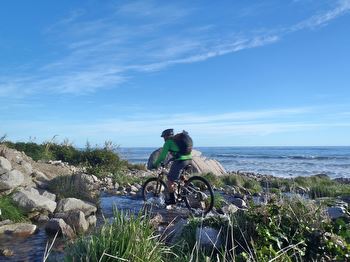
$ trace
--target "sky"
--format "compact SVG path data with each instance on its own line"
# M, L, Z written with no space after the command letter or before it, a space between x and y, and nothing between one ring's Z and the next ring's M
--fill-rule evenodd
M192 137L195 146L350 146L350 0L334 0L196 1L105 1L89 0L33 1L3 0L0 4L0 135L12 141L34 141L39 143L53 139L58 143L68 140L76 146L84 146L87 142L98 145L110 141L122 147L160 146L163 142L160 136L163 129L174 128L176 133L186 129Z

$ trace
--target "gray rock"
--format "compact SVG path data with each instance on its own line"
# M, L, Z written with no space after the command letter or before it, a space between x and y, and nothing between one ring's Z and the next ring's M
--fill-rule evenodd
M5 158L1 156L0 157L0 175L1 175L7 172L11 171L12 167L11 163Z
M86 231L89 227L89 223L86 221L85 216L83 212L79 210L70 211L65 221L75 232L82 233Z
M228 205L226 205L221 208L222 212L225 214L233 214L237 212L238 211L238 207L232 204Z
M21 185L24 181L24 177L22 173L20 171L16 170L12 170L0 176L0 191L7 190L12 190Z
M53 213L56 208L57 204L53 201L49 199L34 192L29 191L25 190L21 190L13 194L12 198L16 204L22 208L27 213L35 211L47 211L51 213Z
M33 169L31 164L27 162L23 162L25 161L21 162L21 166L23 167L23 170L25 174L30 175L33 173Z
M213 159L209 159L203 156L201 152L196 150L192 150L192 160L193 172L196 173L212 173L215 175L221 175L226 174L226 171L222 165L217 161ZM150 169L152 168L152 165L159 155L161 151L161 147L153 152L152 153L148 159L147 168ZM172 157L169 153L165 161L166 162Z
M56 201L56 195L45 190L41 192L40 195L41 195L53 201Z
M238 198L235 198L231 199L232 204L233 204L239 208L247 208L247 204L246 203L243 199Z
M11 224L13 224L13 221L12 221L8 219L1 221L0 222L0 226Z
M56 212L61 212L66 213L70 211L77 210L83 211L82 212L86 215L84 216L88 216L96 212L97 210L96 206L95 206L91 203L74 198L66 198L61 200L60 200L57 206Z
M87 223L88 221L89 226L91 226L95 227L97 222L97 219L95 215L92 215L86 218Z
M58 235L61 236L65 236L69 238L73 238L75 235L73 230L63 219L57 218L52 218L46 223L45 227L45 231L49 234L55 235L58 231Z
M199 244L200 248L206 249L208 250L219 249L221 248L223 244L222 235L219 230L209 227L205 227L201 228L197 228L196 231L196 240Z
M34 170L32 174L33 178L38 181L43 182L47 182L49 179L43 172L36 170Z
M114 187L116 189L120 188L119 187L119 183L117 182L115 182Z
M344 207L336 206L334 207L329 207L327 210L327 212L330 218L332 219L336 219L342 217L348 217L348 218L350 217L348 213Z
M6 233L7 234L11 234L24 237L29 236L35 233L37 229L37 226L32 224L24 223L14 223L16 224L11 224L0 226L0 234Z
M162 239L166 241L164 242L171 244L169 245L173 245L180 240L180 236L181 236L186 224L187 224L186 220L181 218L175 225L169 226L166 229L162 235Z

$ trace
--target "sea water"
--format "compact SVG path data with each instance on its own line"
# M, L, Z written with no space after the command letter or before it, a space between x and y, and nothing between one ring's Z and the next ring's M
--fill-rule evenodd
M303 176L308 176L318 174L328 174L331 178L342 177L346 177L350 178L350 147L199 147L195 149L201 152L203 156L218 160L224 167L228 171L234 171L251 172L270 175L286 177ZM122 157L133 163L146 163L150 155L156 148L136 148L119 148L118 151Z

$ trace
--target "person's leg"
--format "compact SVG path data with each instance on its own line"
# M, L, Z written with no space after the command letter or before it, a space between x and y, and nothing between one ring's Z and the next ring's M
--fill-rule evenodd
M174 161L171 167L167 177L167 183L169 194L169 200L166 202L170 204L175 204L175 192L174 194L175 189L175 185L174 181L178 180L180 175L181 170L191 162L189 161L185 160L187 161Z

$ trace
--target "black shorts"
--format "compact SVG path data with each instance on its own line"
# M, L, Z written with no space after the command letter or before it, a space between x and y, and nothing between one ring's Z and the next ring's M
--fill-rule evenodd
M188 165L192 163L192 160L177 160L172 163L172 164L169 172L167 176L167 179L172 182L178 180L180 175L181 170L187 166Z

